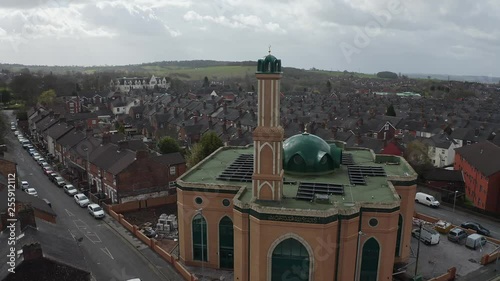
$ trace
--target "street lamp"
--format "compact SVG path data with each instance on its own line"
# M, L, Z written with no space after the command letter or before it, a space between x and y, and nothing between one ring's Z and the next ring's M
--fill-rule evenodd
M89 193L91 188L90 183L90 173L89 169L90 171L89 154L89 150L88 148L84 148L84 150L86 153L87 160L86 163L86 169L88 181L88 187Z
M357 247L356 263L355 280L355 281L359 281L360 279L360 244L361 236L362 236L365 234L361 231L358 232Z
M456 199L458 191L455 191L454 196L453 210L453 214L455 211Z
M200 224L201 232L200 230L201 236L201 256L202 272L200 280L203 280L204 278L204 244L203 237L204 239L203 226L203 216L202 214L203 208L201 208L197 210L197 213L201 216L200 220Z

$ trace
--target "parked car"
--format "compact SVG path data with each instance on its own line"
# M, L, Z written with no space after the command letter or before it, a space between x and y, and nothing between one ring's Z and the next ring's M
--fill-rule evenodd
M420 232L420 228L419 228L412 230L412 236L418 239L419 239L427 245L432 245L439 244L440 240L440 234L434 229L424 226Z
M11 130L14 131L18 130L17 129L16 126L11 126Z
M37 161L39 165L44 162L46 162L46 159L42 157L37 160Z
M51 179L51 175L55 173L52 169L47 169L44 171L45 173L49 178L49 180L53 180Z
M37 161L41 158L41 155L37 153L33 154L33 158L36 162Z
M47 199L43 198L42 200L50 207L52 208L51 202Z
M448 240L452 241L453 242L459 243L468 236L467 235L467 234L463 229L459 228L453 228L448 234Z
M21 190L24 191L28 188L29 188L29 184L28 181L21 181Z
M417 192L415 198L415 202L432 207L436 208L439 207L440 203L431 195L425 193L419 192Z
M54 178L54 181L57 186L61 188L65 186L67 184L64 178L63 178L59 176L58 176Z
M33 188L28 188L24 191L28 194L36 197L38 196L37 191Z
M478 223L468 221L470 222L465 222L461 224L461 227L465 229L470 229L474 230L479 234L487 236L490 236L490 231Z
M29 148L28 151L29 154L31 154L29 155L33 157L35 154L38 154L37 150L33 148Z
M89 204L88 207L87 206L89 212L93 217L97 219L100 218L104 218L105 214L103 209L97 204Z
M89 203L89 199L83 194L79 193L75 195L74 194L74 199L77 204L82 208L88 206L90 202Z
M78 193L78 191L73 185L69 184L68 184L63 187L65 193L66 193L71 196L73 196Z
M52 168L49 166L51 165L47 163L49 162L43 161L45 162L41 162L40 165L42 168L43 170L45 167Z
M53 171L51 171L51 173L49 175L49 180L50 180L55 183L55 178L60 176L59 174Z
M467 247L476 250L476 249L481 247L486 244L487 241L485 237L481 235L477 234L472 234L467 237L465 245Z
M16 130L15 132L14 130L14 135L17 136L18 136L20 132Z

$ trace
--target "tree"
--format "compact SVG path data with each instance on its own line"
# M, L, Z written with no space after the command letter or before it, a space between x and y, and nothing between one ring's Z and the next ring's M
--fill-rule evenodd
M178 143L175 139L172 138L167 136L168 137L164 137L159 141L158 146L159 149L162 154L166 154L170 153L179 152L181 151L181 149Z
M388 71L381 71L383 72L378 72L377 75L378 78L393 79L398 79L398 75L396 73Z
M328 80L326 84L326 87L329 95L332 91L332 85L330 81Z
M201 137L200 142L194 145L191 150L187 158L187 163L188 167L192 167L205 158L220 147L222 147L224 142L220 139L215 132L211 131L206 133Z
M10 91L8 89L4 88L0 91L0 102L4 103L8 103L10 102L12 97Z
M208 87L209 85L209 81L207 76L205 76L204 79L203 83L203 87Z
M394 116L395 118L396 114L393 104L392 104L390 105L389 105L386 111L386 116Z
M38 98L38 102L44 105L49 105L53 104L56 97L56 95L55 91L51 89L52 90L49 90L42 92Z
M408 162L419 175L423 174L427 170L432 168L433 166L431 162L431 158L429 156L429 149L428 145L421 141L416 140L409 143L405 151L405 158Z
M120 133L125 134L125 126L123 124L119 124L118 129L117 127L117 132Z

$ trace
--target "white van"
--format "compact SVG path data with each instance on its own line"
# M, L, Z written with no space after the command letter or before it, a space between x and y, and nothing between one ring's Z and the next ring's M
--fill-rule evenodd
M486 239L484 236L477 234L472 234L467 237L465 245L467 247L475 250L476 249L481 247L486 244Z
M426 205L432 207L436 208L439 207L440 203L432 196L428 194L420 192L417 192L415 198L415 202Z
M440 234L434 229L425 226L421 228L423 229L422 230L420 234L420 228L419 228L412 230L412 236L418 239L420 236L420 240L424 242L424 244L428 245L432 245L439 244L440 238Z

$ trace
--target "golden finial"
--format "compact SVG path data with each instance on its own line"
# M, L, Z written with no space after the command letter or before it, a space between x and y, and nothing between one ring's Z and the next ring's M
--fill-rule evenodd
M271 45L269 45L269 50L268 51L270 55L271 53Z

